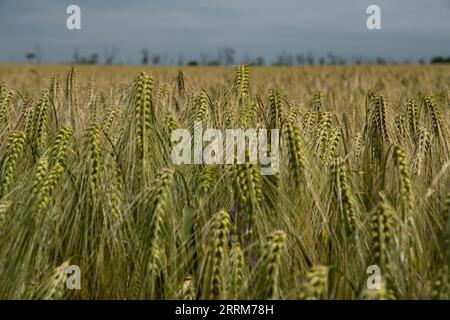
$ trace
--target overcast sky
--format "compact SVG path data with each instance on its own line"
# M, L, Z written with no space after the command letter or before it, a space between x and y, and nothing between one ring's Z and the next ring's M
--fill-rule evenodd
M147 48L152 53L168 54L176 61L181 53L187 61L205 52L214 58L219 47L228 46L236 49L238 57L262 55L269 63L282 51L293 54L310 51L317 56L324 55L329 51L346 57L357 56L373 57L383 56L400 60L411 58L415 60L421 58L428 59L435 55L450 55L450 0L250 0L57 0L0 0L0 62L23 61L26 52L33 51L39 45L42 62L58 63L71 60L75 46L82 56L97 52L103 61L106 51L115 48L117 60L124 63L139 63L141 48ZM381 6L382 30L367 30L366 25L366 9L371 3ZM73 4L81 6L81 30L67 30L66 25L66 6Z

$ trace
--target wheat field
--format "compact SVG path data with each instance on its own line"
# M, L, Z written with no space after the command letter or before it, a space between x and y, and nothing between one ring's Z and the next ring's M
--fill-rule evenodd
M0 65L0 299L449 299L450 181L449 168L450 66L402 66L230 67L175 67ZM192 128L193 121L200 121L204 128L280 129L280 171L275 175L261 175L260 166L251 163L226 165L174 165L171 159L172 133L177 128ZM68 265L80 267L81 289L71 289L67 287ZM368 288L370 266L377 266L381 273L378 289Z

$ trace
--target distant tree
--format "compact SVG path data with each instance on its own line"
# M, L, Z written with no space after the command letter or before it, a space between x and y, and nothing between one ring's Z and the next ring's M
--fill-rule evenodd
M305 56L302 54L298 54L296 57L296 63L302 65L304 65L306 61Z
M294 64L294 59L292 55L291 54L287 54L285 57L284 65L291 66Z
M87 59L87 64L93 64L93 65L98 63L98 54L94 53Z
M81 56L77 58L77 64L97 64L99 60L98 58L98 54L96 53L94 53L87 57L85 56Z
M327 54L328 63L332 65L342 65L346 64L346 59L330 51Z
M384 65L386 64L386 60L382 57L377 57L375 60L375 64L380 65Z
M141 52L141 64L143 65L147 65L149 62L149 53L147 49L142 49Z
M234 57L236 52L235 49L234 49L230 47L224 47L220 49L219 48L218 62L224 65L230 65L234 64L235 60Z
M156 54L152 56L152 64L155 65L159 65L161 60L161 56L160 54Z
M315 63L315 59L314 55L310 52L308 52L306 58L307 64L310 65L314 65Z
M284 52L282 52L277 58L274 64L274 65L279 66L292 66L294 63L294 59L292 55Z
M33 52L29 52L25 54L25 57L30 63L33 62L34 59L36 59L36 54Z
M228 48L224 48L225 56L225 63L226 65L230 65L234 64L235 59L234 57L236 53L235 49L234 49L230 47L226 47Z
M114 63L115 57L115 49L113 46L110 51L106 51L105 54L105 64L110 65Z
M431 64L442 63L446 62L445 61L445 59L444 58L440 56L435 56L437 57L433 57L430 61Z
M198 61L194 60L192 60L188 62L187 65L190 66L198 66L199 65Z
M334 65L339 63L339 57L332 52L331 51L327 53L328 62L329 64Z
M251 64L257 66L261 66L265 65L265 62L263 57L262 56L259 56L255 57L255 58L250 61L252 61Z

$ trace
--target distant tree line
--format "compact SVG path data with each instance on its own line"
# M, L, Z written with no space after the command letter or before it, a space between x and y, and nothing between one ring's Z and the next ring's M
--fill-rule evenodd
M433 57L430 62L431 64L435 64L450 63L450 56L446 57L438 56L434 57Z
M196 66L200 65L205 66L233 65L237 63L242 63L260 66L268 65L281 66L308 65L326 65L365 64L376 64L380 65L387 64L408 64L415 63L424 64L428 63L424 59L420 59L414 62L410 59L399 61L382 57L371 58L359 57L342 57L330 51L324 56L317 57L311 52L294 54L282 52L270 63L266 63L265 58L261 56L251 57L247 56L238 60L236 57L236 50L230 47L223 47L218 49L217 56L213 57L205 53L200 54L198 59L185 60L184 55L179 55L177 59L174 59L167 54L163 55L159 53L152 53L147 49L140 50L140 59L139 63L143 65L179 65ZM76 47L74 51L73 58L69 63L94 65L97 64L123 64L116 60L116 51L114 47L109 50L105 50L104 56L101 60L99 54L95 53L87 55L81 55ZM39 46L35 51L26 53L25 57L28 62L33 63L40 63L40 57ZM429 60L429 64L437 64L450 63L450 57L435 56Z

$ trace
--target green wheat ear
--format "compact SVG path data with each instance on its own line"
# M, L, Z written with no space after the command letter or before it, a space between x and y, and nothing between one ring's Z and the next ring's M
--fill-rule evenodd
M256 294L263 294L264 299L279 299L283 298L284 294L281 282L283 281L282 274L283 270L283 266L285 266L286 248L287 235L284 231L279 230L271 232L267 238L265 245L264 245L261 258L259 262L259 267L256 271L257 273L256 278L258 281L262 291Z
M207 165L209 166L204 166L204 167L201 173L201 188L203 192L203 193L207 194L210 190L214 173L215 171L215 167L211 165Z
M52 194L64 171L64 167L60 163L56 163L48 172L46 178L41 181L39 190L38 190L35 198L33 204L32 210L36 219L42 218L43 212L48 209L49 206L52 199Z
M240 65L236 67L235 68L235 76L234 85L235 91L237 95L240 99L244 99L249 96L250 86L250 67L247 65Z
M423 174L427 167L427 161L429 160L431 145L431 136L428 130L424 127L420 127L418 130L418 137L417 142L415 148L415 155L413 160L412 171L419 176L423 176Z
M48 116L49 110L50 101L49 94L48 90L43 91L39 100L36 106L33 110L30 128L29 126L27 134L29 140L33 142L34 146L37 150L42 150L45 146L47 135Z
M328 277L329 269L324 266L315 266L307 273L306 278L300 288L300 294L299 299L304 300L319 300L328 298Z
M6 221L6 216L8 212L12 205L12 203L11 201L7 201L3 200L1 201L0 202L0 234L3 232L1 232L5 219Z
M153 78L146 73L142 72L135 81L135 93L134 97L135 117L136 128L135 126L136 143L138 151L142 159L147 151L148 136L150 135L151 128L154 124L156 120L152 99Z
M370 230L371 237L372 241L372 249L371 254L373 258L374 263L383 269L387 266L389 259L389 253L392 248L393 240L393 235L392 218L393 214L391 209L384 202L380 202L377 207L373 212L371 217Z
M366 300L395 300L395 297L390 290L386 288L386 284L384 280L382 279L380 284L380 288L378 289L371 289L365 288L361 293L359 297L359 299Z
M394 153L395 163L397 168L399 172L400 190L400 194L401 196L403 213L405 217L409 216L412 210L413 206L413 198L411 180L411 174L409 165L406 159L406 153L403 147L396 145L394 148Z
M293 177L293 181L296 187L299 187L302 183L304 179L305 159L304 153L305 151L301 138L299 128L295 124L290 121L286 121L285 126L285 135L287 143L289 167Z
M280 128L283 117L282 102L282 98L281 94L278 90L274 89L269 90L270 112L270 119L269 128L274 129L278 129Z
M345 223L347 229L351 234L355 229L356 225L355 206L354 196L353 196L350 185L350 180L348 174L348 169L346 164L341 158L336 158L333 162L331 168L331 183L333 194L333 198L340 216Z
M47 157L42 157L38 162L32 185L32 196L36 196L40 189L42 185L42 183L48 171L48 161Z
M233 247L230 253L231 280L230 281L230 298L236 299L240 296L244 281L244 256L240 244L236 243Z
M205 90L202 90L198 97L197 98L194 104L193 117L193 121L192 126L194 126L196 122L201 124L204 127L207 119L207 114L210 101L210 99L208 95Z
M150 196L145 214L141 219L139 223L143 246L148 253L144 255L144 261L140 262L144 264L144 272L150 281L150 297L155 298L157 293L155 282L161 268L164 255L163 242L164 236L163 232L167 219L167 210L169 198L170 188L173 182L174 169L169 168L165 168L156 175L153 188L150 192Z
M330 112L322 112L319 116L318 128L317 128L315 136L316 136L315 154L323 158L326 149L328 145L327 143L329 138L332 124L332 120L333 114Z
M324 106L325 96L323 92L322 91L318 91L314 93L312 102L312 106L314 110L320 113L324 111Z
M117 159L114 159L114 164L111 191L111 209L114 222L117 224L121 223L123 219L124 190L125 185L124 182L123 173Z
M87 153L88 172L87 170L88 178L89 188L92 201L98 200L100 191L100 165L101 167L100 159L101 155L100 142L101 130L98 124L94 123L88 128L87 133L87 143L88 155Z
M392 111L383 93L371 98L370 108L367 117L365 127L365 135L367 147L370 147L373 158L379 161L392 141L392 131L393 133L392 124Z
M443 149L443 151L448 153L449 150L447 138L447 133L443 124L442 116L440 111L438 105L433 97L429 96L425 96L423 100L426 110L427 115L428 113L433 128L434 134L437 140Z
M190 274L184 278L183 283L181 287L177 293L177 299L186 300L194 300L196 299L195 292L195 288L193 278Z
M450 296L449 272L448 267L447 265L443 265L445 266L440 269L439 269L436 277L435 278L431 288L430 296L432 300L448 300Z
M2 173L0 185L0 195L4 197L9 190L13 181L13 176L19 157L21 154L25 144L25 134L19 131L11 134L8 140L7 145L7 151L4 168Z
M49 300L59 300L64 298L64 295L67 291L66 285L67 275L67 270L69 266L69 261L66 261L54 269L53 271L41 285L37 289L32 298L36 299Z
M208 276L209 280L208 289L208 299L225 299L227 295L228 284L225 280L225 266L228 255L228 236L230 229L230 219L229 215L225 210L221 209L215 216L213 222L211 232L210 251L208 252L208 256L211 262Z
M7 122L7 118L9 111L11 102L13 95L13 91L8 89L3 89L0 93L0 128L3 128L4 124Z
M414 99L410 99L412 100L408 100L406 109L407 119L408 117L409 127L410 133L412 137L415 137L418 131L419 127L419 108L416 100Z
M52 166L56 163L60 163L64 164L66 160L67 156L67 152L69 147L69 142L73 134L73 130L68 126L64 126L64 127L60 129L56 135L55 139L51 148L50 157L50 162Z

